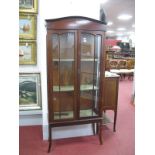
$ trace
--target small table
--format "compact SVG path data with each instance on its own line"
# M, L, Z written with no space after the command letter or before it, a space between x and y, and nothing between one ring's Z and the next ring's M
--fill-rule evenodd
M120 75L121 78L124 76L122 75L126 76L124 75L133 76L134 70L135 69L110 69L111 74L112 73L115 73L119 75Z
M119 77L120 77L118 74L109 72L110 71L106 71L105 74L105 78L104 83L105 81L104 87L102 107L102 112L103 110L102 116L103 120L102 121L102 125L105 125L109 123L113 123L113 130L115 133L116 129L117 112L118 98L119 81ZM114 121L112 122L108 117L106 114L107 109L108 110L113 110L114 112ZM93 125L93 131L95 135L95 122ZM98 128L100 127L96 126L97 127L96 131L98 132Z
M113 73L106 71L105 74L105 82L104 80L105 84L104 95L104 99L103 103L102 108L105 114L106 110L113 110L114 112L114 121L113 130L115 133L116 129L116 124L117 114L118 98L119 82L119 77L121 76L117 75L119 74Z

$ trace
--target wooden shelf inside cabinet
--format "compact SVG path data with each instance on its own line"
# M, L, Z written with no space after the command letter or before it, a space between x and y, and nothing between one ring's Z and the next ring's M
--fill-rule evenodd
M87 117L92 116L90 115L96 116L96 113L93 111L89 109L85 109L87 110L80 110L81 117ZM61 114L62 116L63 114L63 119L68 119L73 117L73 112L71 111L66 111L62 113ZM59 116L60 115L58 112L55 112L54 117L57 121L58 120L60 119Z
M88 90L95 90L100 89L98 87L91 85L80 85L80 89L81 91Z
M74 86L53 86L53 90L54 92L58 92L61 91L59 92L68 91L74 91ZM86 90L84 91L89 90L95 90L100 89L98 87L91 85L81 85L80 88L81 91L83 91Z
M57 62L59 62L57 61L63 62L76 61L73 59L64 59L60 58L62 59L54 59L52 60ZM99 59L87 58L89 59L85 58L83 59L81 59L81 61L88 62L92 62L93 61L97 62L98 60Z
M97 62L99 60L97 59L90 58L86 59L87 58L83 59L85 58L81 59L81 61L88 62L92 62L93 61Z
M61 87L57 86L53 86L53 91L56 92L60 92L58 91L63 92L70 91L74 91L74 86L59 86Z
M64 62L71 62L76 60L72 59L53 59L54 62L59 62L57 61Z
M99 128L98 132L100 144L102 144L102 132L101 128L102 124L102 94L104 86L104 81L103 77L105 70L104 64L105 58L104 43L105 33L106 27L104 22L86 17L78 16L72 16L68 17L54 19L50 19L46 20L47 36L47 73L48 95L49 137L49 145L48 152L50 152L52 142L51 135L52 133L51 128L59 126L63 126L85 124L97 124Z

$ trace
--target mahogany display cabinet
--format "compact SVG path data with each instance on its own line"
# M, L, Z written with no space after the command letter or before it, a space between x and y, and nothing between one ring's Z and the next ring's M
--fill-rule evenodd
M52 141L52 128L55 127L75 125L86 124L97 124L99 127L98 132L100 144L102 144L102 132L101 128L102 120L102 108L101 108L103 100L104 88L105 61L104 43L105 35L105 31L106 27L104 22L86 17L76 16L72 16L55 19L46 19L47 37L47 68L48 100L48 108L49 130L49 145L48 152L50 152L51 145Z

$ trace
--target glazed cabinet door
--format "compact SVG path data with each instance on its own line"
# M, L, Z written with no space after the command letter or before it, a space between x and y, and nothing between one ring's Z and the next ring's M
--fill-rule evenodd
M102 33L96 32L87 31L89 32L80 31L79 34L80 47L79 52L79 69L78 74L79 72L79 79L80 79L78 83L79 87L79 99L80 97L79 103L80 101L79 108L79 117L81 118L90 117L94 117L99 115L99 106L100 100L99 96L100 92L100 67L101 59Z
M76 46L76 35L75 31L51 31L51 33L48 33L48 53L48 72L49 80L48 78L49 87L48 89L50 94L48 98L49 98L50 101L49 108L52 112L49 117L53 121L57 121L69 119L75 119L76 110L75 106L76 98L75 100L76 90L76 71L77 66L76 55L77 51Z

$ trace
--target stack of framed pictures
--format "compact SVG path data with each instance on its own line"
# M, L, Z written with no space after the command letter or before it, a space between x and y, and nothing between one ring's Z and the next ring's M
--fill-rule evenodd
M32 66L37 65L37 25L38 5L38 0L19 0L19 66L28 65L30 68L31 64ZM41 98L40 79L40 73L34 73L36 72L32 73L20 73L19 76L19 109L22 110L28 110L41 109Z

